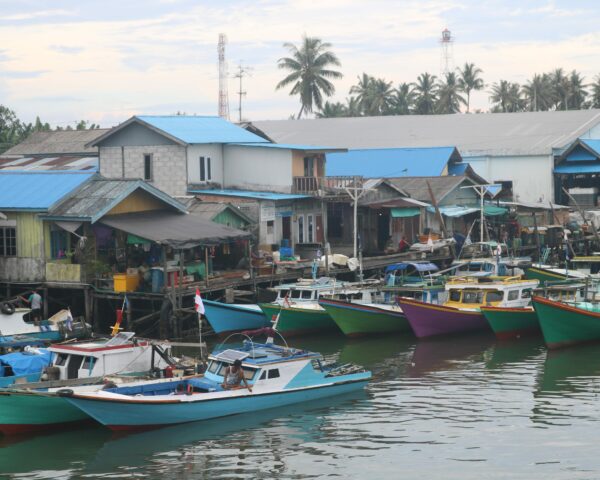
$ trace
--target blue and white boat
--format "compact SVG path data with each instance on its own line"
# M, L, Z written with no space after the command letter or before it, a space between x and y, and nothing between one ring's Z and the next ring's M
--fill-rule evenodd
M320 354L273 344L268 339L266 343L255 343L248 337L238 349L217 349L209 358L210 363L204 375L177 379L161 379L139 383L134 386L123 386L95 392L64 392L65 399L97 421L115 431L141 430L275 408L347 393L364 387L371 378L371 373L355 365L328 366L324 364ZM241 360L243 372L250 388L222 389L225 369L237 359Z
M20 352L16 352L0 355L0 388L4 388L12 385L16 383L25 383L38 381L44 368L50 365L52 360L53 353L46 349L37 349L33 348Z
M255 304L229 304L208 300L203 300L205 311L205 315L214 332L220 335L238 331L259 329L271 325L271 320L266 317L259 306Z

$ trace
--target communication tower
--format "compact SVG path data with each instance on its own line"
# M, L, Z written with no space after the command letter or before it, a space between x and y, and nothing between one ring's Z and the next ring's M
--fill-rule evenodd
M229 110L228 87L228 80L227 63L225 57L225 46L227 42L227 38L225 34L221 33L219 36L218 48L219 70L219 103L218 112L219 116L229 121Z
M454 70L453 47L454 41L454 37L449 29L445 28L442 32L440 40L441 50L441 67L440 69L443 76L450 72Z

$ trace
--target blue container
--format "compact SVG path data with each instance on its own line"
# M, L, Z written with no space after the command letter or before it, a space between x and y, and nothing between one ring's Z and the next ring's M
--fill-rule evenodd
M293 248L289 247L281 247L280 250L281 257L292 257L293 255Z
M158 268L151 268L151 285L153 293L161 293L164 283L164 275L162 269Z
M288 246L289 248L289 239L282 239L281 242L281 247L287 248Z

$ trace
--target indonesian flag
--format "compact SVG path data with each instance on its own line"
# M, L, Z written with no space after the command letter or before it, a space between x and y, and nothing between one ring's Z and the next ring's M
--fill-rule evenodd
M196 312L200 315L205 313L205 309L203 303L200 293L199 289L197 287L195 297L195 308Z

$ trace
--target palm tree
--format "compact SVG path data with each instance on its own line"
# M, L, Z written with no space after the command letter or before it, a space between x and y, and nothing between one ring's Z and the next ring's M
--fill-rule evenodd
M413 87L415 94L415 113L420 114L434 114L435 105L437 98L437 89L435 83L436 77L426 72L420 75Z
M401 115L406 115L411 113L414 107L415 99L415 93L411 85L407 83L401 83L395 91L395 95L392 99L394 114Z
M461 105L465 105L468 103L460 93L461 89L455 73L454 72L450 72L446 73L444 81L439 83L437 89L438 97L436 105L436 109L437 113L448 114L459 113Z
M568 110L570 97L571 88L569 78L565 76L564 72L562 68L556 68L550 75L552 85L553 93L555 97L555 105L556 109Z
M320 110L323 106L323 95L330 96L334 94L336 87L327 79L340 79L343 75L337 71L328 68L332 66L341 66L340 62L336 55L327 49L332 45L319 39L303 36L300 48L290 43L284 43L284 47L290 51L292 57L284 57L278 60L278 67L292 72L276 85L276 89L281 89L292 83L293 85L290 95L299 95L301 107L297 117L299 119L303 113L313 112L313 104Z
M493 110L497 112L515 112L523 110L524 102L521 96L521 90L519 84L510 82L505 80L501 80L497 83L493 83L492 87L490 101L495 104Z
M570 104L571 108L576 109L581 109L585 103L588 93L586 90L587 85L583 83L585 78L575 70L573 70L568 77L570 90Z
M375 116L392 114L393 112L392 105L393 107L394 88L393 90L392 82L388 82L383 79L374 79L371 84L368 100L368 109L366 114Z
M591 108L600 108L600 75L596 75L594 83L590 86L592 87L591 98Z
M347 110L345 105L339 102L331 103L328 101L326 101L321 111L316 113L317 118L328 118L343 117L347 116Z
M470 110L470 95L471 91L478 91L484 89L484 82L479 76L483 71L472 63L465 63L464 67L459 69L459 86L467 94L466 104L468 114Z
M355 98L357 102L362 113L365 113L369 108L370 97L372 89L372 84L375 80L373 77L363 72L362 76L357 77L358 83L352 86L349 92L351 95L356 94Z
M522 88L522 93L527 105L527 109L530 111L546 111L552 108L554 101L553 90L551 80L548 74L545 73L541 75L535 74Z
M362 111L361 109L359 100L353 96L349 96L351 97L346 98L346 106L345 104L346 112L348 117L358 117L362 115Z

